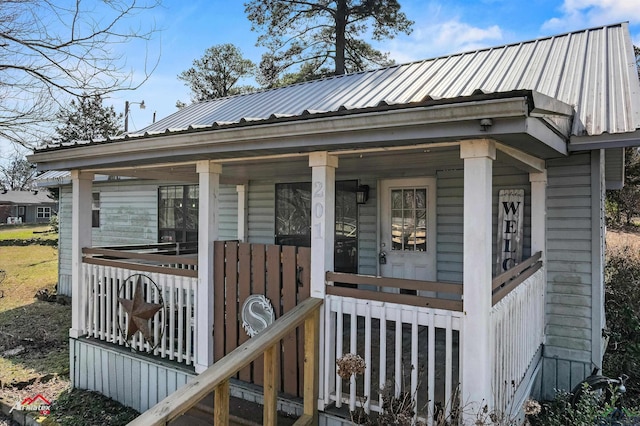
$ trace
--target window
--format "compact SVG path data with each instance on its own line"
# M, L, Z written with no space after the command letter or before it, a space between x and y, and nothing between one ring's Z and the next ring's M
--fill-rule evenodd
M51 217L51 208L49 207L37 207L37 218L40 219L47 219Z
M427 198L427 188L411 188L409 189L395 189L391 191L391 216L392 250L397 251L426 251L426 244Z
M276 206L275 243L279 245L289 245L310 247L311 241L311 183L306 181L301 183L285 183L276 185ZM335 214L336 218L335 233L335 270L339 272L357 273L358 245L356 189L357 189L357 180L336 182L336 201Z
M95 228L99 228L100 226L100 210L101 206L100 195L99 191L94 193L92 193L92 227Z
M198 240L198 200L199 196L198 185L170 186L160 187L158 199L159 206L158 211L158 216L159 242L194 242Z

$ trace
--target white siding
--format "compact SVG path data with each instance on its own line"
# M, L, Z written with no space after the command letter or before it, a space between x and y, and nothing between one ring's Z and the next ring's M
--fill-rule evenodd
M546 340L543 369L542 397L546 399L553 397L554 389L569 390L591 371L592 329L592 249L592 195L591 154L573 154L565 159L547 161L548 182L547 191L547 261Z
M248 241L252 243L265 244L273 244L275 236L275 222L274 218L275 210L275 185L273 182L263 181L257 182L252 180L248 186Z
M358 216L358 250L359 260L358 273L366 275L377 275L378 261L377 217L378 203L377 182L374 178L360 181L360 184L369 186L369 198L365 205L359 205Z
M219 221L219 238L222 240L234 240L238 238L237 226L238 204L238 195L235 185L221 185L219 193Z
M58 285L57 292L62 295L71 296L71 211L72 195L70 186L65 186L60 188L59 195L59 208L58 217L59 221L58 266Z
M130 244L143 244L154 243L158 241L158 234L157 230L158 224L158 185L126 184L94 184L93 192L100 192L100 228L93 228L92 241L93 246L102 246Z
M463 283L463 259L463 196L464 173L462 169L441 171L437 173L437 280ZM499 191L503 189L525 189L525 196L523 258L530 257L531 233L531 194L528 174L520 170L494 162L493 174L492 205L492 229L492 259L496 258L496 245L495 236L497 232L498 200Z
M92 246L100 246L138 244L152 244L158 242L158 187L176 183L116 181L114 182L94 182L93 192L100 192L100 227L92 229ZM60 196L59 266L58 293L71 296L71 186L65 186L60 189ZM220 239L237 239L237 194L235 185L221 185L220 190Z

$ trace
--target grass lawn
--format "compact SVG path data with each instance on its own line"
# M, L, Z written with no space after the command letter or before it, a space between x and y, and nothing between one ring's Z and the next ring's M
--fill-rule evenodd
M41 224L39 225L0 225L0 240L21 239L31 239L35 238L46 239L57 239L59 235L55 232L51 232L51 227L47 224Z
M69 345L68 332L71 321L71 306L53 302L38 301L34 296L39 289L46 289L53 294L57 279L58 255L57 248L37 245L23 246L0 246L0 269L6 272L0 284L0 399L11 405L39 394L53 402L50 415L41 422L45 425L78 425L93 424L116 425L125 424L138 414L134 411L96 393L77 390L70 391L69 372ZM0 240L21 238L30 239L36 237L57 238L57 234L39 234L39 230L48 230L48 226L24 226L0 226Z

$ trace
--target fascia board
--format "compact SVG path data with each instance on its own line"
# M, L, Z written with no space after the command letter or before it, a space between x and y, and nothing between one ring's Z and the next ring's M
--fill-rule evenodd
M549 127L543 120L538 118L529 117L526 119L527 127L527 133L560 154L564 155L568 155L568 151L566 138L565 138Z
M538 116L549 115L558 116L571 117L575 114L574 108L570 105L551 97L538 92L533 91L531 95L533 99L533 107L531 111L531 116Z
M572 152L587 151L596 149L617 148L640 146L640 130L636 130L635 132L630 133L612 134L604 133L600 135L588 136L575 136L570 138L569 147L569 151Z
M261 150L312 150L318 144L334 146L355 142L368 144L387 141L424 139L426 125L430 135L453 138L481 134L479 124L473 121L485 118L498 119L502 118L527 117L529 108L526 97L519 97L413 108L399 109L381 112L361 113L304 120L298 120L229 128L149 137L133 138L127 141L77 147L36 153L28 157L29 161L37 163L39 170L82 168L124 161L141 161L146 159L177 158L181 156L226 153ZM470 122L466 129L462 122ZM458 127L458 135L451 129Z

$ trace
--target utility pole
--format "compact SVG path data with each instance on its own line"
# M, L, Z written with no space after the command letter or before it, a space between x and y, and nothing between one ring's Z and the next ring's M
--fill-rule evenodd
M140 109L145 109L145 104L143 99L141 102L133 102L125 101L124 123L124 133L128 133L128 124L130 108L130 105L134 104L138 104L140 105Z

